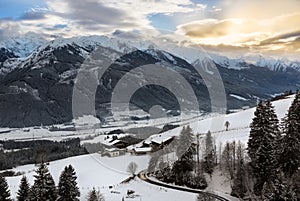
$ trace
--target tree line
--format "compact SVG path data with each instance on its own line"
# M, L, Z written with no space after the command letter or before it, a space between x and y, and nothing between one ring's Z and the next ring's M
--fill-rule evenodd
M22 178L19 187L16 200L19 201L79 201L80 196L80 192L77 183L77 178L75 170L71 165L65 167L61 174L59 178L59 182L57 188L52 176L49 171L47 165L41 162L35 172L34 178L34 183L31 187L25 175ZM0 201L12 201L10 194L9 188L5 177L0 176ZM94 188L89 193L87 197L87 201L104 201L104 198L102 194Z
M250 128L250 133L247 148L243 143L234 141L218 145L218 150L214 139L209 130L204 138L199 139L200 135L194 135L192 129L188 126L183 128L181 132L176 146L171 145L156 153L153 153L148 166L148 171L155 175L159 179L168 183L174 183L178 185L184 185L192 188L203 189L207 187L207 177L203 174L208 174L211 179L213 174L217 168L230 179L231 190L231 195L241 199L254 200L275 201L296 200L300 200L300 98L300 94L297 93L284 119L280 122L276 114L274 107L270 101L260 101L257 106ZM172 162L171 152L176 152L176 160Z
M4 150L0 150L0 170L10 169L17 166L28 164L38 164L42 162L51 161L84 154L88 153L85 147L81 146L79 138L72 139L58 142L55 141L45 140L17 141L10 140L8 141L0 141L0 144L2 144Z
M300 165L300 94L296 93L295 97L286 115L280 123L273 107L270 101L264 102L260 101L257 105L253 120L250 126L250 135L248 143L248 154L250 158L250 163L253 173L253 193L252 197L257 197L258 199L275 201L286 200L296 200L300 199L300 173L299 169Z

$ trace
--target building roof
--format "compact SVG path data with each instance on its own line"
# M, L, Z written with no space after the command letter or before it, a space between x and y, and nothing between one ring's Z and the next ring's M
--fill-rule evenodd
M125 151L125 149L113 148L106 148L105 151L108 152L122 151Z
M108 143L104 143L107 144L105 145L112 146L120 142L123 142L120 140L114 140L114 141Z
M150 147L145 147L143 148L134 148L134 151L137 152L142 152L140 153L147 152L151 152L152 150L152 148Z
M157 144L161 144L170 140L173 139L173 136L165 136L161 135L161 136L156 137L152 139L152 143L153 142Z

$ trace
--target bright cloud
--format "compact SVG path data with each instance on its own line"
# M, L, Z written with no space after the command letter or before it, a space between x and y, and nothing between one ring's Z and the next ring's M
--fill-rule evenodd
M201 19L188 22L177 26L177 33L184 35L190 40L198 44L219 47L223 46L232 47L243 47L253 51L266 52L274 52L278 53L289 52L295 52L299 49L300 27L300 11L299 13L300 4L299 0L282 1L278 0L271 0L261 1L257 0L245 1L241 1L224 0L220 4L223 14L211 19ZM221 52L224 49L220 48Z
M90 0L83 1L71 0L2 0L5 2L0 7L5 8L0 16L0 40L16 34L20 34L32 31L49 36L59 36L69 37L77 35L98 34L111 34L126 37L138 37L135 35L162 36L181 40L186 44L197 44L218 51L234 52L241 51L253 51L278 53L287 52L299 53L300 11L300 0L289 0L284 2L280 0L253 0L249 1L239 0L203 0L199 1L191 0ZM12 10L7 13L7 9Z

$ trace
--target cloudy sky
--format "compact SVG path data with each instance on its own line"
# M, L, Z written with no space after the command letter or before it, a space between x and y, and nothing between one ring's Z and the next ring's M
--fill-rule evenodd
M68 37L79 35L102 34L122 35L124 37L131 37L135 35L145 35L158 37L162 35L170 37L174 40L181 40L190 45L201 46L209 50L218 51L228 54L243 54L251 52L292 57L297 58L300 53L300 0L201 0L84 0L0 0L0 40L31 31L39 33L49 37L63 36Z

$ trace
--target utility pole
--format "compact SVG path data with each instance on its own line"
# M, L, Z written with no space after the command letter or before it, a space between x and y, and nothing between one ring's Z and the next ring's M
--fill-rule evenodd
M198 176L201 174L199 174L200 162L200 156L198 155L200 155L199 151L200 153L199 148L200 148L199 139L199 135L201 134L198 134L196 135L197 139L197 170L196 168Z

